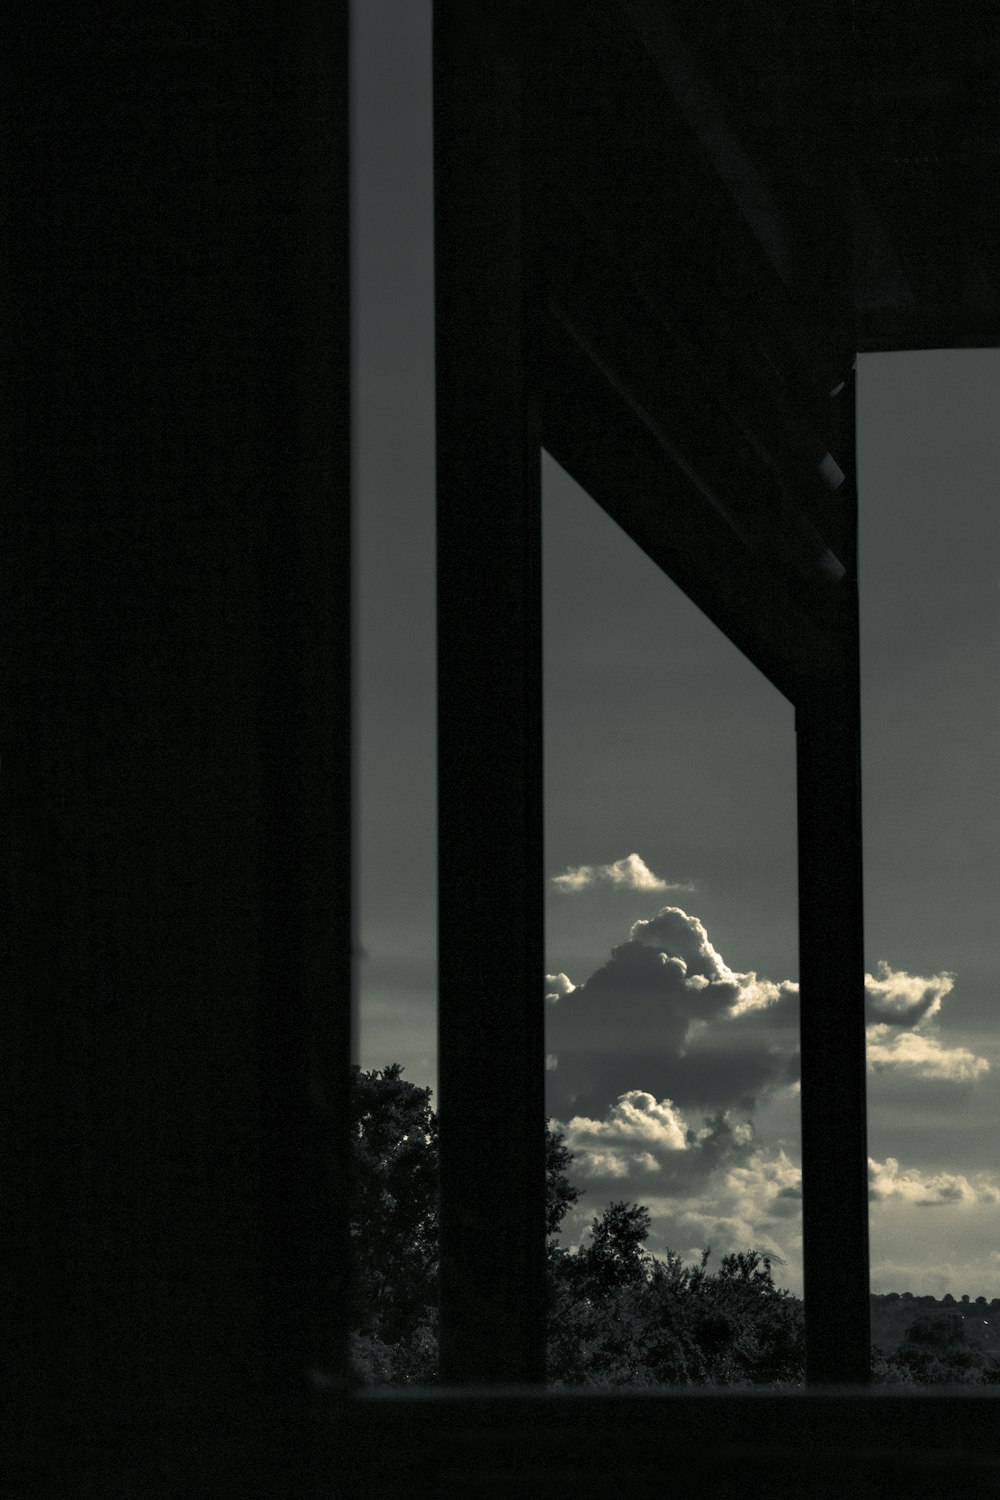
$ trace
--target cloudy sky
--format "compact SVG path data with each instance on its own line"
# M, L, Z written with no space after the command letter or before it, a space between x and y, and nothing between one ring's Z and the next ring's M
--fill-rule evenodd
M574 1148L584 1197L576 1234L612 1196L637 1198L653 1208L655 1244L689 1255L755 1245L783 1258L782 1282L800 1288L794 728L789 705L549 458L544 461L549 1107ZM1000 1055L995 1018L1000 949L995 911L1000 878L996 784L1000 743L1000 555L995 491L1000 464L1000 351L869 356L859 362L866 926L873 1288L993 1296L1000 1290ZM355 310L358 688L359 1061L368 1068L400 1060L412 1081L435 1085L433 394L429 4L368 0L355 8Z

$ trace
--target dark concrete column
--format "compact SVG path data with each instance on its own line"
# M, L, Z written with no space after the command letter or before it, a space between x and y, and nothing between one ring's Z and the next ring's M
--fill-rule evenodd
M870 1376L867 1145L858 621L853 522L843 557L850 570L841 585L844 596L828 652L796 702L801 996L803 1206L807 1378L812 1384L867 1383ZM856 503L853 422L849 420L837 458L850 470L837 503L850 507ZM853 412L853 377L844 396Z
M437 353L440 992L439 999L439 1098L441 1133L441 1373L446 1382L540 1381L544 1373L544 1163L542 783L540 457L532 368L534 340L529 91L524 33L530 6L443 0L435 6L435 166Z

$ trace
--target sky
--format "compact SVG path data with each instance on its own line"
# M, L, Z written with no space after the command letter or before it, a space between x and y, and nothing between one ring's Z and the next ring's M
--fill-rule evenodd
M755 1246L777 1257L780 1283L801 1290L794 727L789 704L547 455L543 460L548 1108L576 1154L575 1172L586 1193L565 1234L572 1242L612 1197L645 1201L653 1211L652 1248L695 1256ZM872 1289L995 1296L1000 1290L1000 1164L996 1161L1000 1067L995 1006L1000 955L997 777L1000 742L1000 555L995 487L1000 465L1000 350L862 356L858 372L865 920L868 987ZM358 1021L355 1055L365 1068L401 1061L411 1081L435 1086L435 771L433 345L429 4L368 0L353 8L355 481Z

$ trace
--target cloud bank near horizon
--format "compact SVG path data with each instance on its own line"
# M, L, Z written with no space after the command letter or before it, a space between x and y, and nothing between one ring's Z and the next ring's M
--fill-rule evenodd
M797 1267L801 1245L801 1186L797 1147L784 1140L761 1143L754 1118L760 1104L798 1088L798 983L733 969L715 947L700 919L675 906L665 906L652 918L636 921L605 963L578 985L565 974L546 977L549 1110L575 1156L574 1175L588 1196L567 1226L570 1239L609 1197L645 1202L655 1216L651 1247L690 1254L709 1244L720 1254L750 1245ZM917 976L880 961L866 978L869 1071L892 1074L915 1090L930 1080L973 1087L990 1065L965 1047L948 1047L937 1034L943 1004L954 988L955 975ZM905 1168L892 1156L869 1163L870 1198L877 1215L938 1205L995 1215L1000 1189L989 1177Z

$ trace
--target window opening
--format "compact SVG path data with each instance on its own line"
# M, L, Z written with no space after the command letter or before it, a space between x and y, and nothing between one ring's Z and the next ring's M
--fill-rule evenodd
M994 1019L995 977L1000 954L994 910L1000 877L996 780L1000 700L998 522L992 496L1000 455L994 412L1000 385L1000 354L993 349L863 356L859 363L861 659L869 1105L872 1338L900 1380L982 1382L1000 1367L1000 1258L996 1252L1000 1191L994 1146L1000 1059Z
M547 928L546 1077L549 1124L561 1139L564 1218L550 1250L549 1382L558 1386L798 1382L803 1366L798 1033L795 738L792 706L547 454L543 466Z
M352 138L352 274L355 528L354 549L355 624L356 996L352 1122L355 1301L352 1336L355 1374L363 1383L399 1385L428 1382L436 1376L437 1223L436 1040L437 967L434 490L434 348L430 5L367 0L351 6Z

